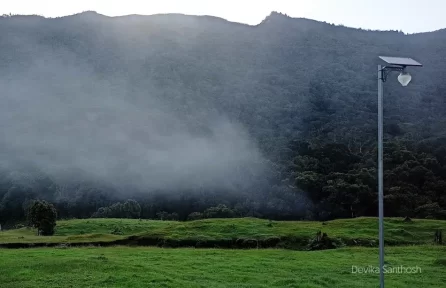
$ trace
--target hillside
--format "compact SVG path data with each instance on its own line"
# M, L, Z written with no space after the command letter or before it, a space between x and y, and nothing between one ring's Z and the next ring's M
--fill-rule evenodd
M129 198L136 199L141 206L141 218L157 218L159 212L177 213L179 219L186 220L191 212L202 212L209 207L225 204L239 215L281 219L325 219L376 215L376 79L377 55L412 57L423 64L424 68L410 70L414 81L404 90L391 75L385 86L385 163L386 215L446 219L446 177L445 122L446 30L410 35L392 31L365 31L304 19L294 19L274 12L257 26L244 25L213 17L170 15L107 17L90 11L71 16L51 19L35 16L16 16L0 18L0 123L2 134L0 141L0 223L24 220L23 208L29 199L42 198L54 202L61 217L89 217L98 209Z
M143 246L216 248L269 248L274 247L304 250L322 248L338 248L346 246L378 247L378 222L376 218L342 219L324 222L308 221L270 221L252 218L241 218L239 219L209 219L186 222L127 219L85 219L58 221L55 235L46 237L36 236L35 230L23 228L0 232L0 247L16 248L29 247L70 245L75 246L96 245L105 246L120 245ZM435 229L445 229L446 221L432 220L414 220L408 223L399 218L385 219L385 241L387 245L416 245L433 244ZM316 237L318 231L326 232L330 240L330 246L310 244Z

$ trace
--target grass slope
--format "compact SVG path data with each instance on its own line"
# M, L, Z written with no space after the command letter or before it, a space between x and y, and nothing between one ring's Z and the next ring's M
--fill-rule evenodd
M366 267L368 265L378 266L378 250L374 248L345 248L341 249L309 252L269 249L250 250L194 249L168 249L139 247L135 248L125 247L108 248L34 249L0 249L0 281L2 288L10 288L45 287L49 288L64 287L179 287L183 288L194 287L274 287L329 288L339 287L346 288L376 288L378 281L378 274L352 274L352 266ZM388 287L399 288L413 287L436 288L446 287L446 247L432 246L418 246L416 247L391 247L386 249L387 265L394 267L402 265L406 267L419 266L422 272L417 274L386 274L386 283Z
M325 223L309 221L270 221L252 218L240 218L236 219L209 219L186 222L126 219L86 219L58 221L55 236L47 237L35 236L35 231L25 228L0 232L0 243L76 243L109 242L130 238L134 240L157 239L180 241L219 241L234 239L252 239L261 240L275 238L288 239L289 241L306 242L320 230L327 233L329 237L341 239L349 245L361 244L361 240L368 245L375 243L377 239L378 223L376 218L366 218L344 219L329 221ZM435 229L441 229L446 230L446 221L414 219L411 223L398 218L387 218L385 222L385 239L388 244L425 244L432 243Z

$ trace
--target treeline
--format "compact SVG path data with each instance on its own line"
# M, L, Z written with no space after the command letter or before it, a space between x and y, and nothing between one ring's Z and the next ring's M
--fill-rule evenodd
M320 219L346 218L362 216L377 216L377 188L376 149L372 149L361 155L356 155L345 145L337 143L330 143L313 149L308 142L299 142L299 154L293 158L292 173L296 185L306 191L313 202L317 203L311 218ZM385 215L391 217L410 217L440 219L446 219L446 157L443 140L436 143L421 142L416 146L414 142L399 140L389 141L384 144L384 195Z
M209 218L230 218L247 216L249 215L243 215L243 211L241 211L236 208L234 210L229 208L225 204L221 204L215 207L210 207L201 212L193 212L186 216L187 218L180 219L180 215L176 212L171 213L164 211L156 212L155 217L151 217L150 219L167 220L177 221L180 220L195 220ZM141 218L142 214L140 204L136 200L130 199L122 203L118 202L108 207L102 207L98 209L98 211L92 214L92 218Z
M175 220L184 221L194 219L224 217L242 217L246 216L282 220L305 219L306 209L312 205L303 192L298 193L292 188L280 183L272 183L266 187L262 184L251 191L202 190L142 191L118 191L110 187L101 186L96 183L76 183L72 185L62 185L53 181L50 177L34 171L16 171L0 170L0 221L2 225L26 221L25 209L30 201L37 199L45 200L54 204L59 219L100 217L109 218L133 218Z

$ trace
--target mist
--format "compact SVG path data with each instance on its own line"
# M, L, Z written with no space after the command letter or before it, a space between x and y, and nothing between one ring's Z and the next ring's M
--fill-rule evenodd
M260 177L264 171L264 158L242 125L217 112L208 113L205 117L198 115L204 110L199 107L189 115L180 115L171 104L168 93L150 85L151 78L145 79L147 84L139 87L129 83L127 79L99 73L88 61L69 51L31 42L20 44L24 47L33 47L34 55L20 63L3 68L4 77L0 78L0 128L2 135L0 143L2 149L1 164L4 168L20 165L36 167L54 179L85 177L121 189L131 187L144 191L186 189L197 187L208 189L219 188L234 191L251 184L251 179ZM194 125L184 120L189 116L200 121Z

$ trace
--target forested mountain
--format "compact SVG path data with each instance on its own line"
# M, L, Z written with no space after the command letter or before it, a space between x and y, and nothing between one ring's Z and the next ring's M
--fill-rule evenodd
M246 215L279 219L322 219L376 215L376 161L377 75L378 55L411 57L424 64L423 68L409 70L414 78L408 87L401 87L392 73L385 85L385 213L389 216L446 218L446 80L446 30L409 35L395 31L366 31L273 13L255 27L206 16L167 15L108 17L91 11L67 17L48 19L38 16L3 16L0 21L0 224L24 219L23 209L31 199L45 199L55 203L60 218L120 215L109 211L126 206L115 202L135 199L141 207L140 218L164 218L168 214L185 221L192 212L201 212L203 217Z

